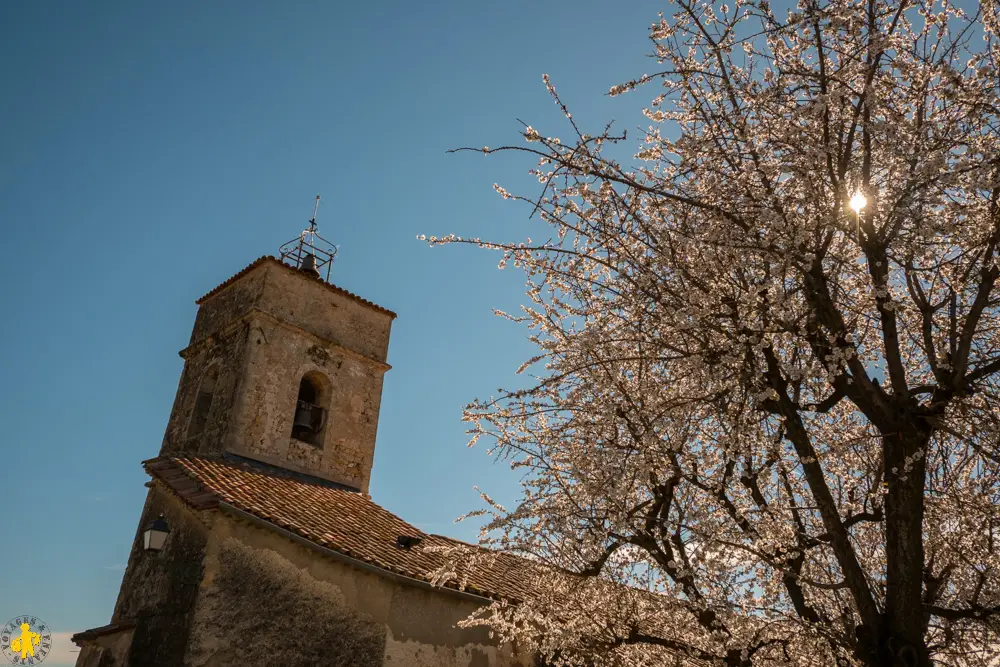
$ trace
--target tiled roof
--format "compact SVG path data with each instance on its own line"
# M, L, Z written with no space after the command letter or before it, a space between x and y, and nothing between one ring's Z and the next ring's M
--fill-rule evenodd
M273 263L306 278L316 281L328 289L338 294L370 307L393 318L397 317L396 313L380 306L360 296L326 281L319 277L305 273L291 266L272 256L262 256L243 269L195 301L199 305L235 282L257 267L268 262Z
M194 509L210 509L222 502L321 546L389 572L430 583L434 572L446 562L443 554L426 552L425 547L453 546L460 543L446 537L425 533L368 499L366 495L320 483L266 471L248 462L211 458L181 457L161 457L143 463L150 475L164 483ZM530 585L529 562L508 553L490 554L470 574L464 590L478 595L515 601L523 600ZM421 537L420 544L407 550L396 545L398 536ZM453 580L444 585L449 588L459 588Z

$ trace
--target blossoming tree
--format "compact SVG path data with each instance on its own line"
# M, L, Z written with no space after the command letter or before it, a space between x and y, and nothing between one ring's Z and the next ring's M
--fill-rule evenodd
M525 473L523 496L512 510L491 503L482 544L530 555L543 572L524 601L487 608L477 620L555 663L643 665L987 665L1000 654L1000 288L1000 90L997 4L868 0L802 0L794 10L777 12L766 0L679 0L650 30L659 71L611 89L612 95L656 87L637 154L623 160L626 132L583 133L546 78L574 139L564 142L526 126L523 144L479 151L519 151L537 157L541 193L500 194L527 202L551 231L547 242L505 243L449 236L433 243L472 243L496 249L527 273L531 307L510 318L527 323L540 354L523 365L530 384L467 407L475 438L486 436Z

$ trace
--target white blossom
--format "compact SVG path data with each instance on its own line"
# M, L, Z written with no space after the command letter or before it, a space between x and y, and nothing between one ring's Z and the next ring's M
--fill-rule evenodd
M524 136L533 146L496 148L539 152L543 192L523 195L550 229L542 243L429 237L431 243L471 242L494 250L527 275L526 305L518 317L539 350L519 370L536 382L466 407L471 434L525 475L518 504L505 509L485 496L481 546L523 554L535 568L526 600L497 602L469 620L558 664L760 667L822 665L987 667L1000 658L1000 293L1000 160L999 4L989 1L966 13L949 2L803 0L787 16L762 0L723 3L677 0L673 14L660 16L650 30L660 71L610 88L613 96L653 84L655 97L644 113L653 123L635 146L611 129L590 136L577 126L547 75L543 82L578 141L562 144L527 125ZM459 579L481 551L464 551L441 575ZM847 203L860 191L867 204L856 214Z

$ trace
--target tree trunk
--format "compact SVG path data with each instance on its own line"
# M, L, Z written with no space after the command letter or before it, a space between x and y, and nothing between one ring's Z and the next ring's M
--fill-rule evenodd
M865 662L871 667L931 667L925 640L925 617L923 607L923 581L924 559L922 526L924 513L925 453L930 432L911 422L899 425L898 431L883 435L883 451L885 464L886 596L882 625L864 639L859 635L859 650L867 643Z

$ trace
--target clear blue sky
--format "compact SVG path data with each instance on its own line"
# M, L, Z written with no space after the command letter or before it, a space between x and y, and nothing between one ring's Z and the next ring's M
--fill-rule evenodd
M332 281L396 311L371 489L376 501L425 529L471 540L476 528L450 522L478 504L474 484L509 502L517 490L516 478L479 448L467 450L460 406L512 383L514 368L532 352L521 328L491 316L491 307L514 309L522 298L522 276L496 268L497 256L467 248L428 248L414 238L421 233L518 238L541 233L525 207L501 200L490 187L495 181L519 192L537 192L524 158L444 154L451 147L517 142L518 117L551 135L566 136L566 128L539 79L547 71L582 122L593 130L612 117L633 128L642 123L634 98L606 98L608 87L651 69L646 27L656 19L657 3L559 2L413 2L0 3L0 252L0 410L4 549L0 550L0 622L23 613L36 614L64 633L108 623L145 493L141 460L156 456L177 383L198 296L295 235L306 224L315 194L321 193L320 230L341 246Z

